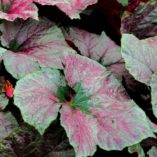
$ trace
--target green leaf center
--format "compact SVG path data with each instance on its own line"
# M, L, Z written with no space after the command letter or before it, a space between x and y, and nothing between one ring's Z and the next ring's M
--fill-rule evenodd
M90 96L86 96L84 89L81 87L81 83L76 83L72 88L68 86L64 86L63 88L63 86L59 87L57 91L56 96L59 98L60 102L64 102L68 103L70 107L74 110L77 109L81 110L85 113L88 114L90 113L89 108L93 105L90 103L89 102L91 98Z
M14 39L10 42L9 47L9 49L14 52L19 52L17 51L23 50L23 47L20 43L19 45L16 39Z

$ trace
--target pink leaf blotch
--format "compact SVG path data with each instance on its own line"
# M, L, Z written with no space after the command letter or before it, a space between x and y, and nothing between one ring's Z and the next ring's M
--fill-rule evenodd
M28 18L32 18L37 20L38 18L38 10L34 3L33 5L33 0L1 0L0 3L0 19L4 19L9 21L13 21L17 18L27 19Z

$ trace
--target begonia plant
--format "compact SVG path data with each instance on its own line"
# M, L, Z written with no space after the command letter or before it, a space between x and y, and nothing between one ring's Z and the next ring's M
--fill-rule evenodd
M100 156L100 152L105 156L111 156L118 157L126 155L129 157L157 157L157 79L157 33L156 12L157 4L156 0L106 0L105 2L97 0L0 0L0 113L0 157L77 157ZM97 19L98 15L102 18L101 22ZM83 25L89 23L89 28ZM113 15L111 22L109 17Z

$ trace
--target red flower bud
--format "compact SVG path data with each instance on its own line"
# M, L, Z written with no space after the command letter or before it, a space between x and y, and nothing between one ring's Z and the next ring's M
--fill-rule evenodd
M10 83L7 79L4 83L2 90L2 92L6 92L6 94L8 98L12 98L13 97L14 89L11 83Z

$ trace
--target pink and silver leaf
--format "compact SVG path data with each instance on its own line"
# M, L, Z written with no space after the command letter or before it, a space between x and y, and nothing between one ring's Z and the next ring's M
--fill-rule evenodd
M157 69L157 47L156 45L157 41L157 37L153 37L143 40L139 40L138 38L131 34L123 34L121 44L122 46L121 51L122 57L123 57L125 61L126 69L129 71L131 75L133 75L135 79L139 81L148 85L151 79L152 75Z
M63 69L62 64L60 60L60 56L64 54L72 53L76 53L75 52L72 48L71 49L65 41L64 37L60 29L53 23L46 19L42 19L39 21L41 22L30 19L25 21L21 20L17 20L13 23L9 22L5 22L1 24L0 29L3 33L1 37L2 44L10 50L11 51L6 53L10 54L12 50L13 55L27 55L27 58L31 57L37 61L41 67L50 67L59 69ZM6 58L6 64L4 65L9 65L7 69L12 69L12 67L9 67L12 63L10 63ZM14 72L17 73L15 68L11 73L16 78ZM16 60L15 56L13 61L20 64L20 62ZM27 67L24 68L27 69Z
M63 106L60 112L61 114L61 124L64 128L66 132L69 139L70 144L72 145L75 151L75 156L78 157L90 156L94 155L95 151L96 151L97 137L97 125L96 121L93 117L89 115L85 115L82 111L76 110L73 111L69 106L63 105Z
M102 32L101 35L94 34L78 28L72 27L71 29L70 27L68 31L64 30L65 39L68 41L72 42L77 48L81 54L90 58L94 60L98 61L103 65L110 65L114 63L119 62L122 58L120 51L120 47L113 41L107 36L105 32Z
M18 53L14 53L10 51L6 51L8 52L3 55L3 62L7 71L11 74L14 78L19 79L26 75L27 74L36 70L39 70L40 68L40 66L37 60L33 57L29 55Z
M124 78L127 84L130 88L134 90L135 85L137 88L137 84L128 72L125 67L125 65L120 52L120 47L106 35L105 32L102 32L101 35L99 35L92 33L73 27L71 28L68 29L70 30L63 30L64 32L65 38L68 42L73 43L75 47L77 47L78 50L81 55L86 56L101 63L103 65L108 69L121 83L123 79Z
M91 95L98 92L101 88L103 84L107 84L104 86L106 86L108 95L113 95L119 99L125 100L128 99L124 88L122 88L121 84L114 78L113 77L109 71L107 71L105 67L95 61L92 60L86 57L78 55L65 55L63 56L62 57L62 62L65 67L64 71L66 79L71 87L73 87L76 83L81 82L83 88L86 92L87 95Z
M62 59L65 69L64 71L67 82L72 88L77 82L81 82L82 88L86 91L86 95L92 97L88 102L93 104L90 110L89 116L91 116L94 121L93 126L97 132L97 139L95 139L95 133L94 138L98 146L106 150L121 150L127 146L132 145L138 143L143 139L153 136L153 130L152 130L145 114L134 102L129 100L125 93L123 88L117 80L102 66L94 61L82 56L76 55L65 55ZM68 119L68 116L65 120L65 123L62 119L62 124L65 129L67 133L71 143L76 146L75 136L73 134L71 130L72 127L70 122L75 118ZM82 153L84 153L84 147L82 147ZM75 151L76 152L80 149L76 148ZM63 115L63 110L60 114ZM66 121L69 120L69 125ZM83 112L79 113L83 115ZM95 122L97 123L95 126Z
M37 20L38 18L38 9L35 5L34 3L33 5L33 0L1 0L0 3L0 19L4 19L9 21L13 21L17 18L21 18L25 20L29 18L32 18Z
M79 14L89 6L94 4L97 3L97 0L68 0L68 3L61 4L57 4L57 7L61 10L72 19L80 18L80 15Z
M64 128L67 134L70 143L74 148L76 157L92 156L96 150L96 145L106 150L121 150L126 147L138 143L148 137L154 137L153 131L144 112L132 101L128 97L124 89L118 81L102 66L96 62L86 57L74 54L64 55L61 58L64 68L65 80L58 70L54 70L47 68L31 74L29 74L17 82L14 93L14 104L20 108L23 117L26 122L32 125L42 134L52 121L56 119L59 111L60 111L61 124ZM65 99L61 99L65 93L71 93ZM69 88L60 88L67 86L67 83ZM84 112L88 107L88 112ZM62 90L59 94L58 89Z
M105 103L100 105L105 107L103 108L93 108L92 114L96 116L97 118L98 127L99 127L97 136L98 140L98 145L102 148L106 150L121 150L128 146L136 144L140 142L148 137L153 137L153 134L150 133L153 132L153 131L148 122L145 113L132 101L123 102L114 100L114 97L110 102L108 101L101 102L101 103Z
M65 85L65 81L61 74L60 74L58 70L47 69L43 68L45 69L27 75L18 81L15 88L14 93L14 102L15 104L21 111L24 121L33 126L42 134L44 133L45 129L47 129L51 123L51 122L55 120L58 114L59 109L61 105L58 99L55 95L57 91L59 85Z

